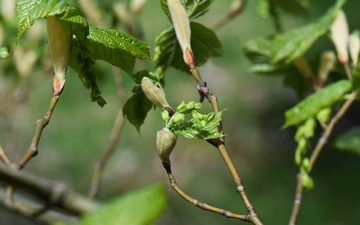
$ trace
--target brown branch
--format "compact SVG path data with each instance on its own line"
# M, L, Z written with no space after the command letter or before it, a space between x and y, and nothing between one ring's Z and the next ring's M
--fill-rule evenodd
M37 155L38 151L38 145L43 129L46 127L50 120L53 111L59 99L61 93L59 93L53 92L53 93L47 112L43 118L36 121L36 126L34 135L29 148L28 148L27 152L23 158L19 161L18 165L20 169L24 167L27 162L33 157Z
M0 165L0 178L1 182L14 187L17 190L23 193L25 193L32 198L37 199L52 207L55 207L76 215L80 215L93 210L100 206L95 202L73 191L63 183L59 181L51 180L23 171L17 171L1 164Z
M195 206L204 210L220 214L228 218L232 218L237 219L248 222L251 222L251 216L247 215L242 215L230 212L230 211L223 209L218 208L199 201L199 200L193 198L186 194L177 184L174 176L171 171L171 168L169 164L165 162L163 162L163 166L167 172L168 177L172 188L182 197L188 202Z

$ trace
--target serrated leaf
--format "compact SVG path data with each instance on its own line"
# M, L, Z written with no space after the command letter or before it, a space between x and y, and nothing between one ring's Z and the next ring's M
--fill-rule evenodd
M193 111L193 118L188 121L178 124L170 125L169 128L176 136L183 136L190 139L195 139L193 138L204 140L211 139L215 139L223 137L224 135L220 133L218 128L220 124L223 111L217 112L219 113L212 112L206 115L201 114L194 110ZM194 114L200 115L199 117L195 117Z
M249 69L251 72L261 74L278 74L279 72L283 72L289 67L280 62L275 64L270 63L271 50L272 46L272 39L265 37L258 37L245 42L241 43L242 48L247 58L251 61L251 65Z
M208 10L209 12L210 7L213 2L213 0L183 0L181 1L183 5L184 6L188 16L190 19L194 19L205 14ZM161 0L161 6L164 12L168 18L171 23L172 21L168 7L167 2L167 0Z
M153 60L157 67L161 67L164 71L170 66L188 73L190 73L188 66L184 63L183 56L180 46L177 40L174 28L171 28L161 33L156 39L157 46L155 50L155 54ZM210 29L198 23L192 22L190 23L191 29L191 44L193 52L194 53L197 66L201 66L211 57L217 57L222 55L222 49L221 44L215 33Z
M73 33L77 36L84 38L88 33L88 25L86 19L80 15L79 9L69 6L65 1L61 0L36 0L38 1L30 0L18 0L16 4L16 12L18 20L18 34L16 39L16 43L22 35L31 27L36 19L44 18L48 16L57 16L59 19L64 21L71 31Z
M341 8L345 2L345 0L338 0L334 6L328 10L326 14L320 18L318 22L314 22L300 27L280 35L275 36L272 48L271 61L272 63L276 63L282 61L289 63L306 53L306 52L319 37L323 35L328 31L332 24L338 12Z
M136 90L132 96L128 99L123 108L123 113L124 117L126 117L132 125L134 125L138 132L140 132L140 126L143 124L148 112L150 111L153 105L147 98L140 88L136 88Z
M350 91L352 87L351 81L347 80L342 80L331 84L319 90L312 94L292 108L285 112L286 121L282 128L286 128L293 125L297 125L309 118L314 117L320 110L325 108L330 107L336 102L342 99L346 93Z
M97 225L101 224L112 225L140 225L153 224L156 219L158 219L164 210L166 205L166 194L163 185L157 184L151 185L131 191L120 197L106 204L96 211L84 215L79 223L82 225Z
M360 127L353 127L337 138L335 142L335 147L339 149L340 150L346 151L358 154L360 154Z
M146 59L150 58L149 47L147 44L131 36L112 29L101 29L91 26L90 27L90 32L87 38L87 44L93 53L91 58L103 60L109 63L122 69L132 76L133 72L133 67L135 63L135 57L141 59Z

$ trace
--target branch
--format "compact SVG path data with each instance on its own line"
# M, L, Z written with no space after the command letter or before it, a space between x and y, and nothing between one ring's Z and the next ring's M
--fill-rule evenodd
M242 215L230 212L230 211L223 209L218 208L199 201L200 200L194 199L185 193L177 184L175 178L172 173L171 170L170 164L163 162L163 166L167 172L168 177L172 188L182 197L188 202L194 205L195 206L207 211L213 212L219 214L220 214L228 218L232 218L237 219L248 222L251 222L251 216L247 215Z
M313 168L318 157L326 143L332 132L334 127L338 121L339 121L349 108L354 101L357 94L358 93L354 90L351 94L349 99L347 99L340 109L332 119L329 124L324 131L322 135L318 141L316 146L311 155L310 159L310 163L309 167L307 171L307 174L311 174L310 173ZM298 175L296 192L295 197L295 199L289 223L289 225L295 225L301 206L301 202L303 194L303 189L304 189L302 184L300 175Z
M68 187L63 183L59 181L51 180L26 172L22 171L17 171L1 164L0 165L0 180L8 185L12 186L18 190L27 194L34 198L42 201L46 203L47 205L56 207L64 210L73 214L80 215L93 210L97 208L99 204L75 192Z

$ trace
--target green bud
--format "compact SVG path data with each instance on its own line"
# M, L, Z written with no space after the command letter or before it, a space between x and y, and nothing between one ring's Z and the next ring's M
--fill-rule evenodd
M169 118L170 120L169 112L167 110L163 110L165 111L162 111L161 115L163 120L166 122L168 122Z
M300 151L303 152L303 150L306 150L307 140L307 139L303 137L299 140L297 148L298 149L302 150Z
M316 122L314 118L308 118L305 123L303 127L303 133L306 138L309 138L313 136L314 134L314 130L316 126Z
M182 113L186 111L186 105L184 101L183 100L177 108L176 111Z
M296 132L295 137L295 141L299 142L300 139L304 136L303 133L303 126L299 126Z
M314 186L314 182L312 178L308 175L305 169L306 168L301 167L300 169L300 173L302 184L303 186L309 190L313 188Z
M186 104L186 108L187 110L191 110L194 109L195 105L195 102L194 101L190 101L190 102Z
M321 110L317 113L316 118L320 121L324 123L328 123L331 117L332 112L331 108L325 108Z
M70 31L60 19L55 16L47 16L47 27L48 41L50 53L53 63L54 76L53 79L53 91L56 93L61 93L62 90L65 83L65 76L67 71L68 63L70 56L72 39Z
M195 103L194 109L197 110L202 108L202 104L200 103Z
M161 89L154 85L154 83L147 77L143 77L141 83L141 87L144 93L149 100L156 106L163 109L167 106L167 107L171 108L167 102L165 96L165 94Z
M185 119L185 115L181 113L175 113L172 118L173 123L180 123L184 121Z
M295 153L295 161L296 165L301 165L302 156L302 152L301 151L297 149Z
M174 148L176 144L177 138L168 128L163 128L163 129L157 132L156 140L156 144L159 156L162 161L167 163L170 164L170 158L169 160L170 155Z
M309 158L304 158L302 162L302 165L307 172L310 167L310 162Z

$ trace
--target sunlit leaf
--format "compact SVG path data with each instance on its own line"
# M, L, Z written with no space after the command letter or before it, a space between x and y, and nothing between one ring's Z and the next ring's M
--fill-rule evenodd
M31 27L36 19L44 18L48 16L57 16L59 19L64 21L66 25L70 28L71 32L80 37L84 38L88 33L88 25L86 19L82 16L77 8L69 6L65 1L61 0L36 0L38 1L30 0L18 0L16 4L16 12L18 20L18 33L16 41Z
M189 121L181 120L177 123L171 123L172 120L170 120L170 124L168 124L168 128L177 136L183 136L190 139L195 139L193 138L204 140L211 139L215 139L225 136L219 132L219 127L221 120L221 118L223 111L217 113L213 112L205 115L200 113L195 110L190 110L192 117ZM173 117L177 117L178 112L173 115Z
M151 185L131 191L120 197L106 204L97 210L84 215L79 223L82 225L97 225L101 224L112 225L140 225L153 224L160 216L164 210L166 205L166 194L163 185L157 184Z
M183 56L181 49L176 37L175 30L171 28L161 33L156 39L157 46L155 50L155 54L153 60L157 67L161 67L164 72L169 66L171 66L182 71L190 73L188 66L184 63ZM190 24L192 33L191 38L191 44L193 52L194 53L197 66L201 66L211 57L215 57L223 55L221 44L215 33L210 29L198 23L192 22Z
M360 127L354 127L344 133L336 139L335 143L335 147L341 150L350 152L358 154L360 154Z
M311 117L314 117L320 110L332 106L336 102L343 99L344 95L352 89L351 81L347 80L342 80L331 84L317 91L309 96L292 108L285 112L286 120L285 124L283 125L283 129L293 125L296 125L302 122Z
M153 105L148 99L142 91L140 87L136 87L134 91L134 93L127 101L124 106L123 111L124 117L126 117L132 125L134 125L138 132L140 131L140 126L143 124L148 112L150 111Z
M92 58L104 60L122 69L131 75L135 61L135 57L141 59L146 59L150 58L149 50L149 46L145 43L136 39L130 35L124 34L116 30L107 29L101 29L91 26L90 27L90 32L87 38L87 43L92 50Z
M185 1L181 1L184 6L188 16L190 19L194 19L205 14L208 10L209 12L210 7L214 0L183 0ZM172 21L171 18L167 3L167 0L161 0L161 6L166 15L170 21Z

